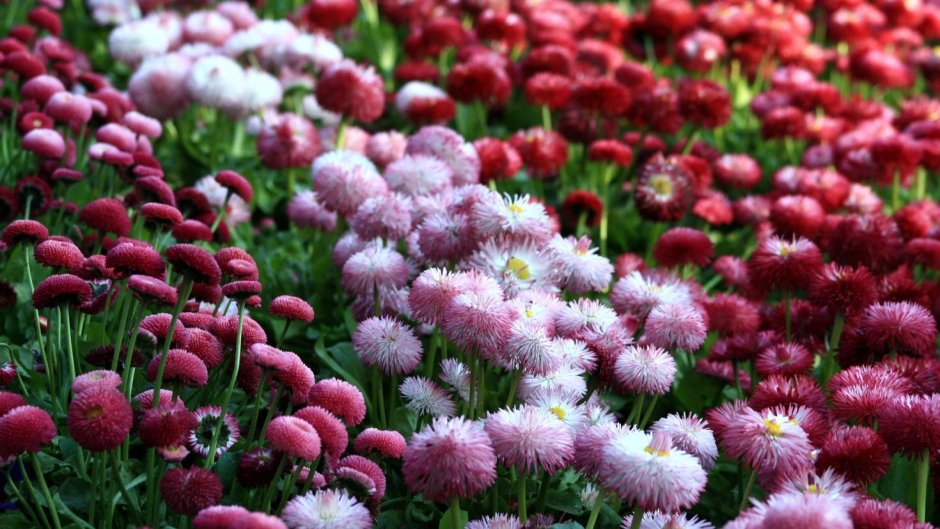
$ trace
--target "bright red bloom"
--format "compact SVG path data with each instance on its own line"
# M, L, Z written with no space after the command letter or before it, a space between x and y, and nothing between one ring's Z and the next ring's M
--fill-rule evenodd
M820 268L817 273L812 277L808 291L810 299L816 305L827 308L832 314L839 313L853 314L860 311L877 300L878 296L874 277L865 267L858 268L844 267L834 263L830 263Z
M525 98L531 105L544 106L554 110L562 108L568 104L572 93L571 80L566 76L550 72L539 72L529 78L525 84Z
M515 133L509 140L509 144L518 152L531 175L536 178L547 179L556 175L568 160L568 143L560 134L537 127Z
M493 180L505 180L513 177L522 168L522 160L517 150L507 142L491 137L483 137L473 142L474 149L476 150L480 160L480 183L486 184Z
M0 417L5 415L10 411L20 406L28 405L26 401L21 395L14 393L0 390Z
M719 293L704 303L709 329L724 335L749 335L756 332L761 322L757 306L745 298L734 294Z
M859 329L862 333L868 346L882 354L905 354L915 356L933 356L937 334L936 322L932 314L923 306L908 302L888 302L870 305L865 311L859 323Z
M109 387L97 386L78 393L69 405L68 416L68 430L73 439L82 447L93 452L102 452L111 450L121 445L133 426L133 412L130 404L121 392Z
M55 424L50 416L45 410L29 405L24 405L12 409L0 417L0 458L6 458L19 455L25 452L37 452L52 441L57 432Z
M146 302L171 307L176 306L178 299L177 290L163 281L154 277L142 275L133 275L128 278L127 286L136 299Z
M710 261L714 254L714 245L705 233L691 228L677 227L664 232L654 245L653 255L660 266L669 268L689 264L704 268Z
M1 239L8 247L12 247L20 243L30 244L34 245L47 239L49 235L48 230L44 225L37 221L33 220L16 220L8 224L3 230Z
M384 83L371 67L364 68L349 60L342 60L327 67L321 75L316 88L316 99L324 109L341 114L362 122L372 122L379 118L384 111L385 104Z
M814 238L823 226L825 219L825 211L817 200L809 196L797 195L786 195L777 199L771 208L770 219L777 233L786 237L801 237Z
M631 166L633 161L633 152L630 146L615 140L602 140L593 141L589 148L588 155L589 159L595 161L607 162L623 168L627 168Z
M235 171L229 170L221 170L215 177L215 181L229 192L241 197L246 203L250 203L253 198L253 189L251 183L244 177Z
M813 353L799 343L785 343L776 344L760 352L754 362L757 373L762 376L777 375L791 376L801 374L808 374L812 367L814 359Z
M777 288L783 290L797 290L805 287L807 279L817 272L822 264L822 256L817 246L807 239L799 238L789 241L775 236L761 242L748 261L748 266L752 284L764 288Z
M233 316L217 317L210 330L223 344L234 347L238 332L238 316L232 315ZM243 347L248 347L255 343L263 343L267 342L267 337L265 332L261 326L249 316L245 316L243 321L242 338Z
M257 281L245 280L241 280L239 281L232 281L222 286L222 293L227 297L238 301L245 300L250 297L261 293L262 289L261 283Z
M279 115L269 123L262 127L257 137L257 151L262 162L266 167L277 169L308 167L322 151L321 139L315 126L304 117L289 113ZM241 191L251 191L250 183L248 188Z
M148 224L166 227L171 227L182 222L182 214L176 207L168 204L156 203L144 203L139 209L139 213L145 218Z
M575 82L571 97L572 101L590 112L608 115L616 115L623 114L629 108L631 101L631 94L625 87L613 79L604 77L584 77Z
M219 476L208 470L196 466L188 468L175 468L166 472L160 482L160 493L170 511L188 516L195 516L201 510L219 503L223 496L223 485Z

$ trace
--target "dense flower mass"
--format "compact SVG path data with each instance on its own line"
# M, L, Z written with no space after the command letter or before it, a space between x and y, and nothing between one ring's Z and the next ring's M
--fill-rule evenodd
M940 484L940 362L937 321L940 311L940 8L935 1L684 0L499 2L422 0L185 1L181 0L13 0L0 11L0 474L4 477L0 527L191 527L195 529L523 528L644 529L928 529L940 523L931 502Z

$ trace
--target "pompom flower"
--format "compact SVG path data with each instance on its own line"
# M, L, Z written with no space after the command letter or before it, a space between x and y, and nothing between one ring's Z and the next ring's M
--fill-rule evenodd
M374 428L367 428L360 433L355 439L354 444L355 451L361 454L368 454L373 452L396 459L401 459L407 446L404 438L399 432L392 430L381 430Z
M646 339L657 346L667 349L678 349L689 352L695 352L704 342L707 331L702 314L697 308L691 305L664 304L652 309L647 317L644 329Z
M19 455L25 452L37 452L52 441L57 432L55 424L50 416L46 411L34 406L24 405L13 408L0 417L0 459Z
M218 475L200 467L191 467L189 468L175 468L166 472L160 482L160 493L168 508L173 512L189 516L195 516L201 510L219 503L223 496L223 485Z
M658 347L652 346L629 346L618 356L614 364L614 376L619 387L624 391L655 395L663 395L670 390L676 374L676 362L668 352Z
M266 433L266 438L272 447L293 457L297 457L309 461L315 461L321 452L321 440L315 428L307 422L297 417L281 416L274 419L270 422Z
M103 452L111 450L121 445L133 426L133 412L130 404L121 392L111 387L99 386L78 393L69 405L67 420L69 433L80 446L92 452Z
M574 439L569 428L553 413L547 409L526 405L518 408L501 410L488 416L484 427L492 442L493 447L498 459L508 466L513 466L523 474L532 474L540 468L551 475L567 465L574 455Z
M419 363L422 355L422 344L415 336L412 330L399 321L387 317L377 318L373 317L360 323L352 338L352 342L360 359L366 366L378 369L385 375L402 375L412 373Z
M413 492L422 494L428 500L437 503L445 503L454 498L464 498L474 496L492 485L496 478L496 458L491 441L481 425L459 418L437 418L428 426L414 434L404 455L402 468L405 482Z
M308 404L317 405L331 412L342 419L350 426L355 426L361 423L366 414L365 400L358 388L343 380L332 378L318 381L310 390L308 396Z
M372 527L372 518L369 510L354 498L339 490L321 490L293 498L284 508L281 517L290 529L367 529Z

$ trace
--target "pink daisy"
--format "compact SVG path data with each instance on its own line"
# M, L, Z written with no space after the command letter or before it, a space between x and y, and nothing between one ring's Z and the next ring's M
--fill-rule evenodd
M490 438L498 459L508 466L513 466L522 473L532 474L539 469L543 469L549 474L553 474L566 466L574 455L573 438L568 427L549 410L526 405L518 408L501 410L488 416L485 423L485 429Z
M366 366L378 369L385 375L402 375L410 373L416 368L422 358L422 344L415 336L411 329L399 321L387 317L377 318L373 317L360 323L352 338L353 345L360 359Z
M650 311L644 327L645 337L652 343L662 348L683 350L691 353L697 350L704 342L707 330L701 311L692 305L683 305L670 304L659 306Z
M614 366L614 375L619 386L623 391L637 393L663 395L669 391L675 378L676 372L676 362L667 351L655 346L629 346L618 356Z

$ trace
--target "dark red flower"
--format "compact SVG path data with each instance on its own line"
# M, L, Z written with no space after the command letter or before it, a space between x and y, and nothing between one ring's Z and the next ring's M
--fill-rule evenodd
M184 443L188 434L198 426L198 422L193 413L186 409L178 400L176 404L163 404L157 407L148 409L148 405L142 402L142 409L147 409L140 421L138 427L140 438L144 446L158 448ZM161 401L164 400L164 394L168 396L167 402L172 398L172 394L164 389L161 393Z
M183 349L169 349L163 376L163 381L175 382L192 387L202 387L207 383L208 379L207 367L199 357ZM161 358L158 354L151 361L146 370L147 379L153 382L156 378Z
M584 216L585 226L595 227L599 226L603 210L603 202L597 195L587 190L577 189L568 193L563 202L560 208L560 212L566 226L576 228L582 216Z
M124 277L134 274L140 274L160 278L164 276L166 268L164 261L158 252L149 246L126 242L115 245L106 255L105 265L112 270L117 277Z
M25 210L28 204L29 206L30 216L40 216L50 208L52 201L52 191L48 183L44 180L34 176L27 176L20 179L17 183L14 189L18 204L21 210Z
M384 83L371 67L364 68L349 60L342 60L327 67L319 78L316 89L316 99L324 109L339 113L359 121L368 122L374 121L382 115L385 105Z
M917 519L915 514L907 505L890 500L879 500L870 497L866 497L855 504L851 512L851 518L855 529L875 529L917 527Z
M119 236L126 236L130 233L131 223L124 205L118 200L111 198L101 198L92 201L82 208L78 216L78 220L94 230L101 232L113 233Z
M874 278L866 268L862 267L858 268L844 267L834 263L829 263L821 268L811 279L808 290L811 301L816 305L827 308L833 314L841 312L848 314L855 314L877 300L878 294Z
M219 503L223 496L223 485L218 475L200 467L192 467L188 468L175 468L166 472L160 482L160 493L169 510L187 516L194 516L201 510Z
M531 105L544 106L553 110L562 108L568 104L572 91L570 78L551 72L539 72L529 78L525 84L525 98Z
M305 4L301 12L304 21L311 27L331 31L351 24L355 19L358 12L358 4L353 0L313 0Z
M604 77L584 77L575 82L571 96L572 102L591 112L608 115L617 115L622 114L629 108L631 101L631 94L625 87L613 79Z
M684 118L695 125L710 129L721 127L730 120L731 108L730 95L722 85L710 80L683 80L679 86L679 108Z
M174 244L165 251L168 262L173 265L174 271L182 274L192 280L205 283L218 283L221 278L221 270L212 255L200 247L190 244Z
M132 275L128 277L127 285L134 297L144 302L171 307L176 305L178 300L177 290L160 279L151 276L143 275Z
M509 144L519 153L531 176L541 179L547 179L556 175L566 163L568 158L568 143L562 136L554 132L537 127L515 133L509 140Z
M160 177L156 176L143 176L135 179L133 183L135 192L132 202L130 194L124 201L130 205L135 205L142 202L147 203L152 202L169 205L175 207L176 201L172 188Z
M850 215L843 217L828 236L827 250L832 260L837 263L848 266L865 266L874 273L884 273L894 269L903 259L903 242L898 227L890 218L877 214L871 215Z
M887 446L883 439L872 429L862 426L844 426L832 430L824 442L816 462L817 469L821 472L830 468L857 484L862 486L877 481L887 473L891 461Z
M246 451L242 454L235 472L236 477L239 483L247 488L255 488L268 485L275 477L280 460L284 455L268 448L255 447Z
M210 331L223 343L230 346L234 346L236 339L238 327L238 316L221 316L216 319ZM267 337L262 327L249 316L245 316L243 324L242 335L243 348L246 348L255 343L263 343L267 342Z
M822 256L817 246L807 239L799 238L789 241L775 236L761 242L748 261L748 266L752 285L762 288L776 288L784 290L796 290L805 288L808 279L819 270L822 264Z
M176 207L168 204L151 202L142 205L139 209L139 214L141 214L149 225L153 226L172 227L182 222L182 214Z
M506 103L510 95L512 86L511 81L505 70L499 62L483 56L478 56L468 61L455 64L448 74L447 79L447 92L457 101L464 103L479 101L487 106L500 106Z
M925 450L935 452L940 446L940 395L914 395L900 396L890 401L878 412L878 432L884 439L891 450L915 458L920 458Z
M38 221L30 220L15 220L5 227L0 238L7 246L12 247L20 243L25 243L34 245L47 239L49 235L46 227Z
M710 329L723 335L751 335L756 332L760 324L760 315L756 305L745 298L734 294L721 293L708 300L704 305L705 310L708 316L707 320Z
M633 159L633 152L631 147L616 140L601 139L591 143L588 153L588 159L595 161L599 161L611 163L620 167L626 168L631 166Z
M48 277L36 285L32 298L34 308L39 309L56 307L64 304L77 305L88 300L92 294L91 288L86 281L72 274L56 274Z
M689 177L685 170L676 164L665 160L660 156L656 156L645 162L640 168L635 196L636 203L641 216L650 220L663 221L675 221L680 219L685 215L692 203L692 192Z
M187 324L188 328L185 331L185 335L182 344L186 350L200 359L205 365L209 369L216 367L222 363L223 356L222 345L216 337L208 331L201 328L195 328L191 325Z
M669 268L687 264L691 264L701 267L707 266L714 254L714 245L704 232L690 228L678 227L664 232L654 245L653 255L659 265Z
M81 251L75 244L68 240L55 239L49 238L36 245L34 249L34 257L38 263L54 268L62 268L71 269L80 266L85 259Z
M239 281L232 281L222 286L222 292L226 297L240 301L240 300L244 300L254 295L260 294L262 287L258 281L248 280L241 280Z
M187 219L172 227L171 233L176 240L182 242L213 241L213 233L209 226L196 220Z
M322 151L321 141L317 130L311 122L303 117L294 114L286 113L280 115L268 125L262 127L258 135L257 144L257 150L263 164L267 167L274 169L281 169L301 167L309 167L313 161ZM250 184L241 192L247 192L247 196L251 197L253 191Z

